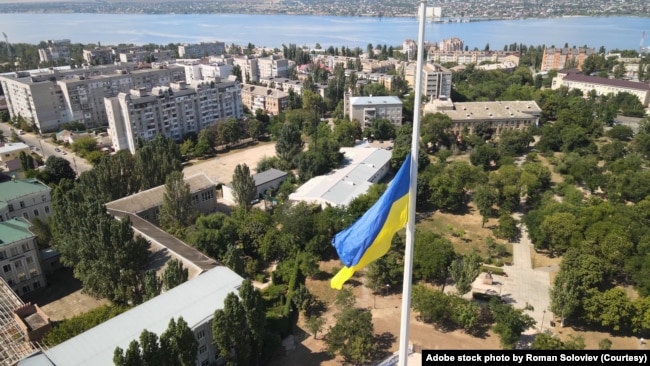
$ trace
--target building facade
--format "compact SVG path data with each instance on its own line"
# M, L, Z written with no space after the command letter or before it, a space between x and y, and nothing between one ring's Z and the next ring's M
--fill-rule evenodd
M440 51L448 52L463 51L464 49L464 43L462 39L455 37L454 37L447 39L443 39L443 40L439 42L438 47Z
M156 86L167 86L171 83L185 80L184 67L154 63L152 68L138 68L137 63L119 63L117 64L95 67L86 65L82 68L63 71L54 70L44 73L21 72L0 76L0 82L7 98L8 109L11 117L21 116L38 128L41 133L58 131L63 124L75 121L83 123L88 127L107 126L108 122L104 105L104 98L117 96L119 92L127 92L132 89L146 88L150 89Z
M40 62L43 63L52 62L56 62L61 59L67 62L70 60L70 54L69 47L71 43L69 39L62 40L47 40L47 47L38 50Z
M33 178L23 180L13 179L10 181L0 183L0 222L9 220L21 217L28 220L35 218L43 220L50 216L52 212L51 207L51 188L45 184Z
M596 53L595 49L591 48L552 48L545 48L543 55L541 67L541 71L548 71L552 69L560 70L568 68L576 68L581 69L585 59L591 55Z
M255 82L259 81L259 76L260 74L258 62L259 61L257 58L250 56L237 56L233 58L233 64L239 66L241 73L241 79L244 83Z
M194 44L183 44L178 46L178 53L179 57L184 58L201 58L206 56L219 55L223 54L225 51L225 42L214 41L216 42L202 42Z
M219 121L231 117L239 120L243 115L242 94L240 84L234 81L223 82L216 80L211 82L205 81L189 83L183 82L173 83L168 87L155 87L149 93L146 89L132 90L127 93L121 93L114 97L105 99L106 112L109 123L109 132L114 150L128 149L134 154L138 139L151 140L159 133L180 142L184 136L191 132L197 133L201 130L215 124Z
M109 47L97 47L91 50L83 49L83 57L85 62L91 65L104 65L113 63L113 59L114 55L113 53L113 49Z
M511 51L465 51L461 50L453 51L446 51L433 48L429 50L428 57L428 61L435 64L454 63L460 65L473 64L478 65L482 63L499 63L509 56L519 56L519 52Z
M289 93L275 89L253 85L244 85L241 90L241 99L244 106L254 113L256 110L261 109L272 115L277 115L283 112L287 108L289 101Z
M402 103L397 96L363 97L351 97L347 93L344 101L345 111L350 120L356 120L360 122L363 130L369 126L376 119L388 119L391 123L397 127L402 125Z
M598 95L617 94L621 92L626 92L638 97L644 107L650 106L650 85L647 83L616 79L612 79L600 77L584 75L576 70L560 71L557 76L553 78L551 89L558 89L561 87L566 87L570 89L580 89L586 97L592 90Z
M289 63L287 59L284 59L278 56L270 56L266 57L262 57L258 59L259 78L269 78L280 77L289 78Z
M6 221L0 222L0 275L13 290L17 294L22 296L47 285L43 272L40 265L36 235L30 231L31 224L26 220L22 218L16 218Z
M23 143L8 143L4 144L0 142L0 163L6 163L13 160L19 159L21 151L22 152L28 155L30 154L29 146Z
M450 97L452 84L452 72L448 69L436 64L426 63L423 68L422 73L422 94L431 100L443 97L444 98Z

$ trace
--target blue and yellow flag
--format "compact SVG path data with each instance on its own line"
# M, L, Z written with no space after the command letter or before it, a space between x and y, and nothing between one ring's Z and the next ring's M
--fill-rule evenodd
M404 227L407 221L411 158L410 154L385 192L379 199L364 215L348 228L340 232L333 238L332 243L336 249L342 262L346 266L339 271L331 281L331 287L340 290L345 282L353 276L354 272L364 267L387 253L390 247L392 238L397 231Z

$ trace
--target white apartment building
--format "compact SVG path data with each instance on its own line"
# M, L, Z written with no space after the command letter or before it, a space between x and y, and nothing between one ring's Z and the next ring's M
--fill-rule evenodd
M119 54L119 60L122 62L145 62L148 58L152 58L156 62L172 61L176 59L176 55L174 51L170 50L156 50L152 52L144 50L131 50L127 52L123 52Z
M650 85L647 83L605 78L585 75L575 70L568 71L558 72L557 76L553 78L552 85L552 89L558 89L563 86L572 89L578 89L582 91L585 96L591 91L595 91L597 95L617 94L621 92L626 92L638 97L644 107L648 107L650 103Z
M97 47L91 50L83 49L83 57L85 62L92 65L100 65L111 64L113 61L113 49L109 47Z
M448 97L451 95L452 79L452 71L437 64L427 63L423 66L422 75L422 94L430 100L437 99L443 97ZM415 87L416 66L414 63L410 63L406 68L405 75L405 79L411 87Z
M191 83L192 81L207 80L213 80L218 77L222 80L228 79L232 74L233 65L231 59L225 57L224 61L210 61L209 63L205 63L195 60L177 60L176 64L185 68L186 82Z
M40 62L42 63L47 62L55 62L61 59L65 60L67 63L70 59L69 47L71 43L69 39L65 39L63 40L47 40L47 47L38 50Z
M397 127L402 125L402 103L397 96L361 97L351 97L346 93L345 102L345 111L350 120L356 120L360 122L363 129L367 127L376 119L388 119L391 123Z
M234 65L238 65L241 70L241 80L245 83L255 82L259 81L260 71L258 61L260 60L251 56L234 56L233 61Z
M21 217L30 220L34 218L45 219L51 215L51 188L45 184L34 178L22 180L14 179L10 181L0 183L0 221L6 221L17 217Z
M223 82L216 80L211 82L206 81L194 82L189 85L185 82L173 83L168 87L155 87L149 92L145 89L134 89L126 93L120 93L115 97L105 98L106 113L109 121L109 132L111 136L113 148L117 150L128 149L134 154L138 139L151 140L159 133L180 142L184 136L191 132L197 133L201 130L215 124L220 120L230 117L238 119L243 117L243 110L240 84L235 81L227 81Z
M483 62L496 63L502 62L504 58L514 55L518 57L520 52L508 51L464 51L460 50L456 51L447 51L431 48L428 54L428 62L439 64L448 63L457 63L458 65L473 64L478 65Z
M417 52L417 42L411 39L408 39L403 42L402 49L402 54L403 52L406 56L407 54L407 59L410 60L414 58Z
M150 89L156 86L166 86L171 83L185 80L184 67L154 63L151 68L138 69L137 63L117 63L112 65L94 67L87 65L80 69L62 70L51 69L44 73L20 72L0 76L0 81L6 97L9 113L12 118L19 115L35 125L42 133L59 131L61 124L78 121L89 127L106 126L108 122L104 105L104 98L116 96L119 92L127 92L132 89L146 88Z
M289 61L278 56L270 56L258 58L259 78L267 78L280 77L289 78Z
M17 295L24 295L47 285L40 263L37 244L36 237L30 230L31 223L23 218L15 218L7 221L0 222L0 275L13 290Z
M219 55L223 54L225 51L225 43L217 41L215 42L202 42L195 44L183 44L178 46L178 51L179 57L184 58L201 58L206 56Z

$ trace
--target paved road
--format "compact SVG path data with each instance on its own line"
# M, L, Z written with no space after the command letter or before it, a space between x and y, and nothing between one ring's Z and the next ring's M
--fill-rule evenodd
M69 161L72 168L79 174L80 174L91 169L93 167L86 160L78 156L69 150L67 150L65 155L62 152L57 152L53 149L59 147L51 143L49 137L40 136L31 133L27 133L19 136L26 144L38 149L36 152L40 154L45 161L50 156L54 155L65 159ZM12 126L6 123L0 123L0 130L2 130L4 135L8 141L11 137L12 133L11 132Z

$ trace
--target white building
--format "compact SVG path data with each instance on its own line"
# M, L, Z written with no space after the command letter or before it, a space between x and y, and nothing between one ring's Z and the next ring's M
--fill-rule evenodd
M216 80L211 82L204 81L192 83L188 86L185 82L173 83L168 87L155 87L150 93L146 89L132 90L127 93L121 93L115 97L105 99L106 111L109 122L109 132L114 150L128 149L134 154L138 138L150 140L160 133L177 141L181 141L184 136L191 132L197 133L201 130L215 124L220 120L231 117L237 119L243 118L243 110L240 83L233 81L222 82Z
M250 56L237 56L233 58L233 64L239 66L241 73L241 79L244 83L257 82L260 76L260 72L257 58Z
M40 263L38 253L38 248L35 235L30 230L31 224L26 220L22 218L15 218L7 221L0 222L0 275L14 291L19 295L24 295L47 285Z
M0 183L0 222L9 220L17 217L21 217L29 220L35 218L44 219L51 215L51 188L36 179L29 179L21 180L13 179L10 181Z
M431 100L443 97L447 98L451 96L452 80L452 72L448 69L436 64L426 63L423 68L422 73L422 94Z
M201 42L197 44L184 44L178 46L178 51L179 57L184 58L199 58L207 56L218 55L222 55L225 51L225 43L217 41L215 42Z
M356 148L343 148L339 150L345 154L344 166L330 174L312 178L288 197L292 201L302 201L319 204L324 207L328 205L340 207L349 205L350 202L359 196L366 193L371 185L382 180L389 170L389 165L392 154L388 150L366 147Z
M213 80L216 78L220 78L221 80L225 80L231 77L233 66L232 59L228 58L224 58L224 61L210 61L208 64L197 60L177 60L176 65L183 66L185 70L186 82L191 83L192 81L207 80Z
M355 120L359 121L364 129L371 124L374 119L387 119L396 126L402 126L402 103L397 96L363 97L350 97L346 93L345 104L345 111L350 120Z
M181 316L193 331L198 342L198 351L197 366L216 364L219 359L213 344L211 325L215 310L223 308L226 296L231 292L238 293L238 289L243 281L241 277L226 267L220 266L203 273L197 277L186 282L93 328L49 349L35 354L20 361L18 366L113 366L113 354L116 347L126 350L130 342L139 339L141 332L145 329L160 336L167 328L170 319L178 320Z
M30 154L29 146L21 142L19 143L5 143L7 144L0 143L0 163L5 163L14 160L19 159L20 153L21 151L28 155Z
M650 84L641 82L637 82L625 80L613 79L585 75L574 70L558 72L557 76L553 78L552 85L552 89L558 89L563 86L572 89L578 89L582 91L585 96L591 91L595 91L597 95L617 94L621 92L626 92L638 97L644 107L648 107L650 102Z
M259 78L289 77L289 63L287 59L280 58L279 56L270 56L258 58Z
M69 39L62 40L47 40L47 47L38 50L40 62L42 63L51 62L56 62L60 59L63 59L67 63L70 59L70 54L69 47L71 43Z

